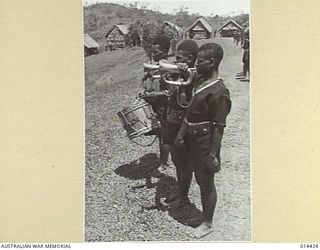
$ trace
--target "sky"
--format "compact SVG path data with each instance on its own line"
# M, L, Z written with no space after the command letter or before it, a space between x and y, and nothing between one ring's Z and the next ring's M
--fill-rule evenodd
M83 0L84 3L89 5L94 3L103 2L116 3L121 4L133 2L139 2L138 7L141 6L141 3L147 5L148 9L157 9L163 13L173 13L173 9L179 9L180 6L188 7L190 13L198 13L204 16L209 16L213 13L215 15L235 15L243 13L250 13L250 0L210 0L204 1L188 0L190 1L182 0L176 0L172 1L168 0L115 0Z

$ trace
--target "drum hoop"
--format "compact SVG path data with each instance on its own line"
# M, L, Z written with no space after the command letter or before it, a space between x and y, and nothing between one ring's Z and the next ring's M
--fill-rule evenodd
M144 132L148 132L148 129L146 128L150 128L148 125L147 127L140 130L136 130L136 132L135 132L131 134L130 133L129 139L133 139L141 136L141 134L142 136Z
M134 128L126 117L125 114L127 114L122 111L118 112L121 113L122 116L125 121L126 125L122 126L125 127L123 128L130 127L136 132L133 133L137 133L137 132L136 128ZM129 108L131 109L131 107L127 107L126 109L130 109Z

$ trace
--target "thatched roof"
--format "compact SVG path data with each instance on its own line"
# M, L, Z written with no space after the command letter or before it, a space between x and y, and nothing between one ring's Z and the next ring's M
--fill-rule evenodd
M99 45L94 39L89 36L89 34L84 34L84 45L85 47L90 49L91 48L98 48L99 46Z
M108 36L109 34L114 28L118 28L121 33L123 34L121 35L127 35L129 30L128 31L129 25L121 24L115 24L107 33L105 36Z
M219 28L218 27L217 31L224 30L231 30L235 27L241 30L243 30L243 27L233 20L230 20L228 21Z
M180 33L181 31L182 33L183 29L175 24L168 21L165 21L164 23L169 26L175 30Z
M213 32L212 31L212 28L208 22L203 18L200 18L196 20L190 27L186 29L186 32L192 29L200 22L209 33Z
M121 24L123 25L115 25L117 28L118 26L118 28L123 35L129 34L128 33L129 29L128 31L129 25L125 25Z

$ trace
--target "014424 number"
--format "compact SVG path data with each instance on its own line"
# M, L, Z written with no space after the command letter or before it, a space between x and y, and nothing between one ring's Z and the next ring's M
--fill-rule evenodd
M314 248L312 249L317 248L318 248L318 244L300 244L300 248Z

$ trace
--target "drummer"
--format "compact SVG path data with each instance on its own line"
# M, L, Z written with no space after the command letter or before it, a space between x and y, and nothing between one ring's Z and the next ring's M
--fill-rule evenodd
M168 158L170 150L170 146L168 144L168 140L166 130L167 125L166 118L167 96L162 94L165 89L166 91L166 83L161 79L158 81L146 81L150 84L145 84L145 95L144 99L149 103L150 103L154 111L157 115L160 121L161 128L158 134L159 138L160 160L158 170L161 172L167 169L168 163ZM170 39L165 35L158 35L153 41L151 51L152 55L152 59L158 64L160 60L167 59L168 54L170 46ZM147 80L146 77L142 80Z

